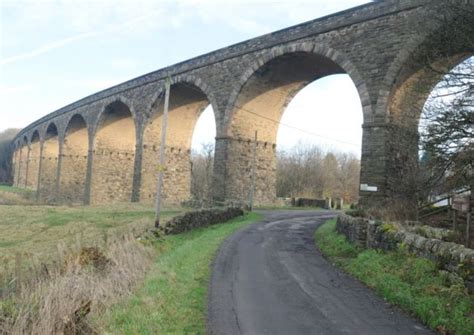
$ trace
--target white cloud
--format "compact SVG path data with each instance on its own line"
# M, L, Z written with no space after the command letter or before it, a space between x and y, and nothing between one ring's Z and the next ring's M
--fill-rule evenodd
M89 38L93 36L97 35L97 33L85 33L73 36L59 40L47 43L37 48L25 53L5 58L0 59L0 65L4 65L26 59L33 58L37 56L41 55L55 49L61 48L71 43L82 39Z

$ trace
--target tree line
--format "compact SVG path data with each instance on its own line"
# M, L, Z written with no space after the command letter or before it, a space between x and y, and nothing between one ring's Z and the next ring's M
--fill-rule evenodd
M0 184L10 184L13 182L12 167L12 157L13 153L12 146L11 142L15 136L19 131L19 129L7 129L0 133Z
M316 198L323 199L327 197L334 198L342 198L346 204L358 201L358 191L360 168L360 160L352 154L333 152L327 152L316 145L299 143L290 148L277 152L277 196L285 198L292 197ZM191 157L192 171L192 185L191 189L192 197L199 205L208 205L212 203L212 175L214 159L214 145L205 143L200 150L193 150Z
M286 150L282 150L277 153L277 197L300 197L324 199L327 198L342 198L345 203L352 203L358 200L359 179L360 171L360 161L355 155L347 153L331 152L327 152L315 144L306 144L298 143L291 148Z

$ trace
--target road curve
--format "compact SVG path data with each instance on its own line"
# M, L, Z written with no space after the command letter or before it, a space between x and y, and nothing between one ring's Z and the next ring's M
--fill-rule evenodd
M222 245L213 264L209 293L207 326L209 334L283 334L287 335L306 334L377 334L432 334L423 325L392 307L359 282L332 266L320 253L315 246L313 235L316 228L334 214L326 212L290 211L265 212L264 220L239 231L227 239Z

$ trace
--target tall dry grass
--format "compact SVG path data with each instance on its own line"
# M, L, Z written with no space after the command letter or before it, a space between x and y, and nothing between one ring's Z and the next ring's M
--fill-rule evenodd
M37 267L34 276L30 274L30 280L26 280L5 296L0 302L0 334L95 334L93 319L101 314L112 304L131 292L134 287L144 276L151 265L153 257L153 249L137 240L132 233L128 233L105 242L103 246L93 246L83 247L79 240L73 248L67 248L63 245L58 247L58 260L52 265L42 265Z

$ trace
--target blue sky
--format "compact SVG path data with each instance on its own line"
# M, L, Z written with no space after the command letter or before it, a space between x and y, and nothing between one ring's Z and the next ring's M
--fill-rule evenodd
M262 0L250 1L187 0L165 1L139 0L85 0L0 0L0 97L2 109L0 115L0 131L12 127L22 128L40 117L90 94L135 77L213 50L286 27L365 3L359 0L308 0L282 1ZM361 140L362 113L357 93L350 79L344 74L318 80L300 92L294 99L283 116L282 122L304 130L300 131L280 126L277 144L281 147L288 147L300 141L314 143L330 148L358 153ZM199 121L194 134L193 146L198 147L201 142L213 141L208 129L212 121L212 112L206 111ZM325 140L308 132L339 140Z

